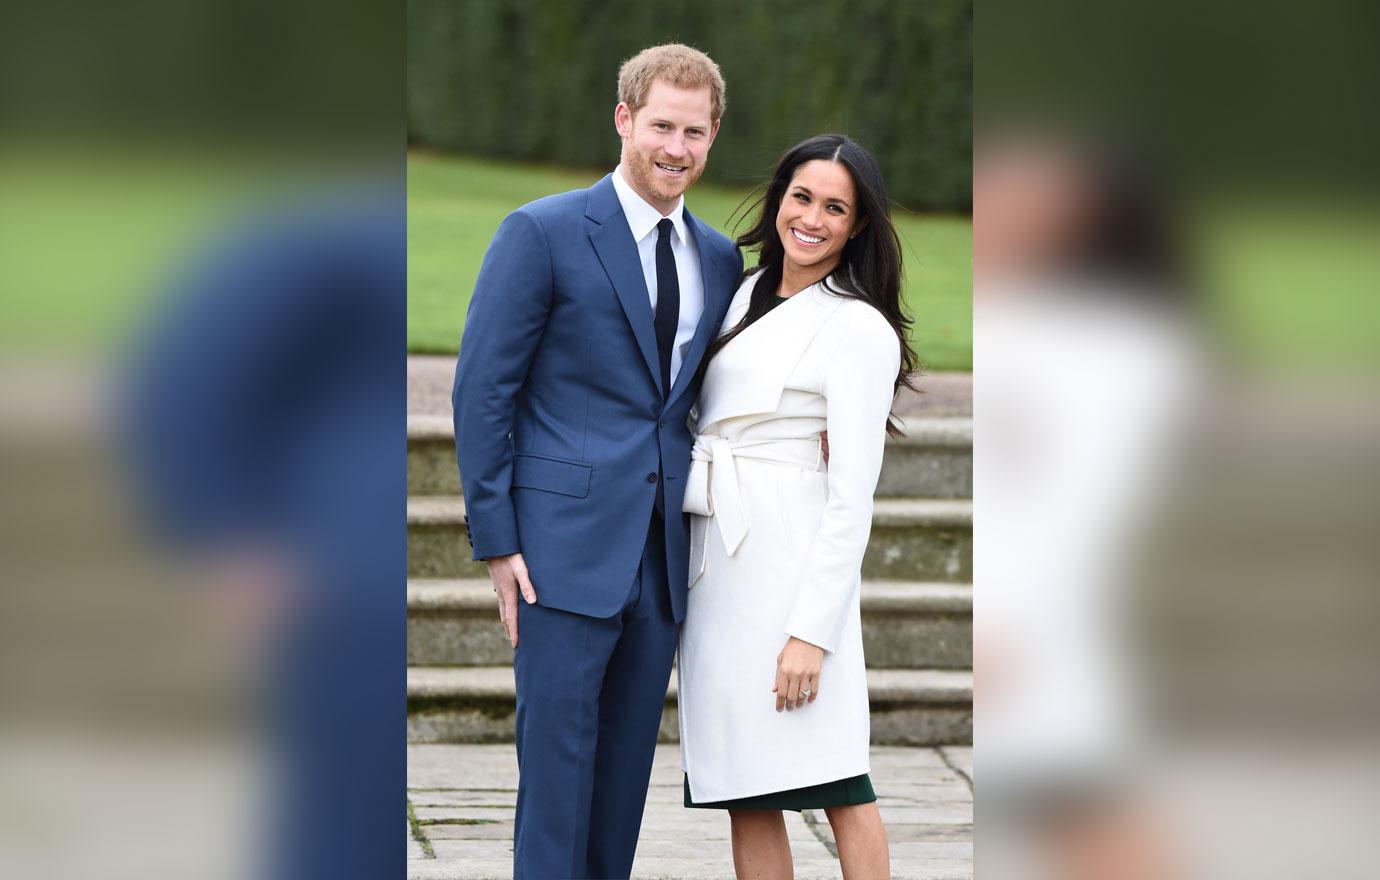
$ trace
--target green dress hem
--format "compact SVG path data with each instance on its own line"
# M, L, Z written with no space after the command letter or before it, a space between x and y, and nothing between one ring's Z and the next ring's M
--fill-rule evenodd
M709 803L696 803L692 799L687 775L684 781L684 806L688 808L748 810L787 810L799 812L808 809L825 809L833 807L876 802L877 798L868 773L857 776L795 789Z

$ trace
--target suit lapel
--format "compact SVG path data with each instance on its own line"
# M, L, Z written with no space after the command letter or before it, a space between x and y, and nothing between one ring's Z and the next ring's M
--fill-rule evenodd
M730 292L727 286L729 282L718 276L715 263L710 257L708 243L710 239L703 224L685 210L684 214L695 236L700 265L703 294L703 307L696 331L685 354L668 400L668 404L676 399L690 384L711 338L718 332L720 305Z
M597 224L589 233L589 239L616 293L648 369L658 390L663 393L650 298L646 285L636 244L626 222L609 175L591 187L586 215Z

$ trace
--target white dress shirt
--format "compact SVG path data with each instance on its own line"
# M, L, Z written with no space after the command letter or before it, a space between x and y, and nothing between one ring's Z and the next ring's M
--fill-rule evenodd
M674 385L686 351L696 331L704 306L704 292L697 244L688 229L684 217L682 197L666 218L672 220L671 248L677 270L680 304L679 318L670 363L671 380ZM654 314L658 301L656 264L657 226L663 215L638 195L625 178L620 164L612 175L616 192L639 252L644 278Z

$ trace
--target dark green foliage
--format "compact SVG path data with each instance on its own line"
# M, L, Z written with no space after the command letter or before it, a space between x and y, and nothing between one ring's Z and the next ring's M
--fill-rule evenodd
M649 3L643 0L408 0L408 136L413 144L472 154L608 168L617 160L618 142L613 126L617 70L622 61L646 46L678 40L704 50L720 64L727 82L727 111L705 178L738 185L763 182L777 157L800 139L826 131L843 131L861 142L877 155L894 199L912 209L969 211L971 204L972 0L704 0L683 4Z

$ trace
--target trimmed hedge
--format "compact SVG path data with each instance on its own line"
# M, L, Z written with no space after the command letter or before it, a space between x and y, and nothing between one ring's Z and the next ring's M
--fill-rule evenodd
M877 155L894 199L911 209L971 210L971 156L972 0L700 0L684 4L654 4L641 0L408 0L408 129L411 144L478 155L593 167L612 167L619 147L612 120L620 62L648 45L678 40L704 50L721 65L727 84L727 110L705 177L733 184L761 183L782 151L801 139L825 131L842 131L856 138Z

